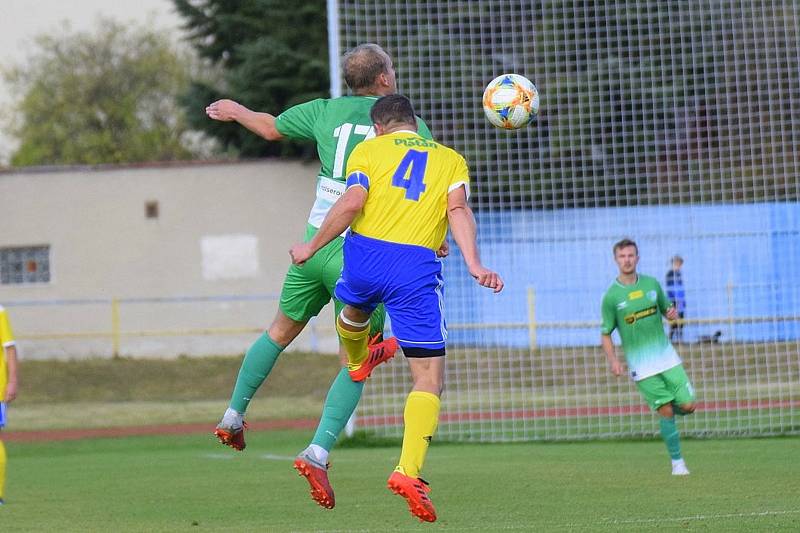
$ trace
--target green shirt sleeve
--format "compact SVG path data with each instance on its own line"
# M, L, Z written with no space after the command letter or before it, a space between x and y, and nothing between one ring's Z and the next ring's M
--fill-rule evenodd
M673 305L671 301L667 298L661 286L658 282L656 282L657 302L658 306L662 314L665 314L668 309Z
M421 118L417 117L418 134L422 137L429 140L434 140L433 136L425 122Z
M606 295L603 299L601 309L602 322L601 331L602 335L610 335L616 328L616 310L613 301Z
M275 125L277 130L285 137L294 139L315 140L314 127L318 119L325 109L327 105L328 100L324 99L316 99L289 108L279 115L276 119Z

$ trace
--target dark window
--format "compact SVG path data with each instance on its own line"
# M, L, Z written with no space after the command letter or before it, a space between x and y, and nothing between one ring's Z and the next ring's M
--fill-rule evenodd
M50 246L26 246L24 247L16 247L0 248L0 284L50 283Z
M150 219L154 219L159 217L159 203L156 201L147 201L145 204L145 212L146 218Z

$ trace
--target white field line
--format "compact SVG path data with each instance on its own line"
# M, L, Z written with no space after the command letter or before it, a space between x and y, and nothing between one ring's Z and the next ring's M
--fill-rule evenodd
M598 522L586 523L536 524L545 530L560 529L572 529L576 528L594 530L601 526L659 524L678 522L748 518L759 518L800 514L800 509L795 510L786 510L740 513L683 516L678 517L645 518L639 519L621 520L613 518L602 519ZM290 530L294 533L376 533L386 531L383 529L315 529L311 530ZM492 531L526 531L531 529L531 524L510 526L492 526ZM453 528L454 531L486 531L486 525L478 525L474 526L458 526ZM392 527L393 531L419 531L419 526L410 526L408 527Z

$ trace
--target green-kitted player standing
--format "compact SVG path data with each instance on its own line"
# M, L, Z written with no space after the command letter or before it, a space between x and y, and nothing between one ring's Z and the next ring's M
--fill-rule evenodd
M613 374L617 376L622 374L622 365L616 355L611 333L618 329L630 374L648 405L660 415L660 431L672 461L672 475L689 475L681 453L679 433L676 425L675 414L686 415L694 412L694 391L679 356L665 334L662 317L673 320L678 318L677 310L667 298L657 279L637 273L638 247L634 241L625 238L613 246L615 260L619 268L619 275L604 296L602 303L602 328L601 343Z

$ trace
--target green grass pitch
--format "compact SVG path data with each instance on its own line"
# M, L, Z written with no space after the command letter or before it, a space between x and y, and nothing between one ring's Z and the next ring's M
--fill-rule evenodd
M398 457L399 447L343 447L332 454L331 478L338 499L335 510L320 509L309 498L306 484L291 468L292 458L309 438L309 432L250 432L247 450L241 454L216 444L211 435L198 435L89 440L54 443L8 443L9 475L5 506L0 507L0 530L18 533L30 531L255 532L522 531L800 531L800 438L685 440L684 451L692 476L673 479L662 442L656 441L591 442L536 444L432 444L424 475L431 483L440 521L421 525L410 516L403 500L385 489L385 481Z

